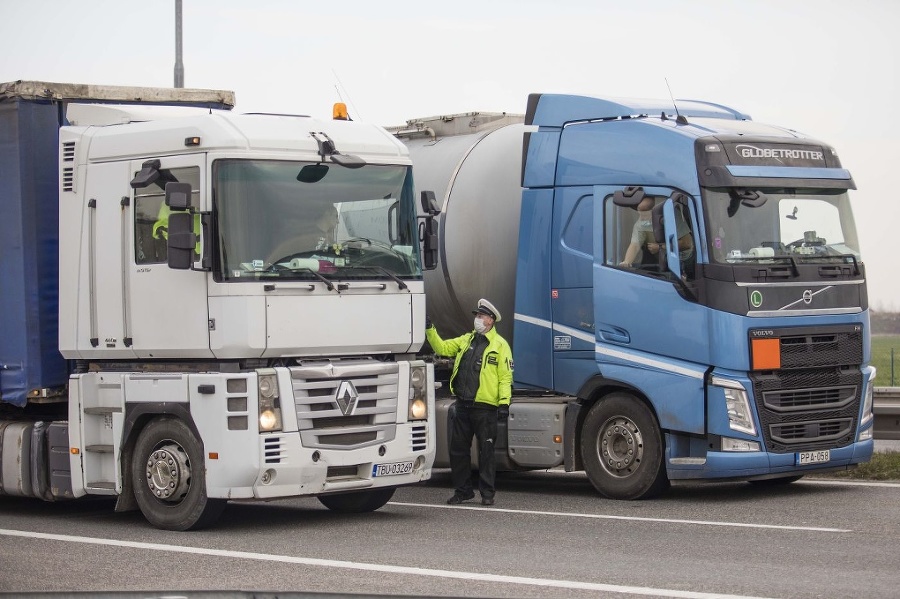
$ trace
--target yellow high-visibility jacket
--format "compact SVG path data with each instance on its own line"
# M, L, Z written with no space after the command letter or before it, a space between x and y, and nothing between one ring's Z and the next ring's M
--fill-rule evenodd
M474 401L494 406L508 406L511 400L512 378L514 367L511 349L507 341L492 327L485 335L489 342L482 356L482 364L479 376L479 385ZM440 337L435 327L426 328L426 337L436 354L455 358L451 381L451 392L455 393L453 385L463 354L471 344L475 335L474 331L452 339L444 340Z

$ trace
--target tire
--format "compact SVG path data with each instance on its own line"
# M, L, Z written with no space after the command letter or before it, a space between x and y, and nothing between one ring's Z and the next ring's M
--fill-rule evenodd
M224 509L226 501L207 498L205 483L205 465L202 445L183 421L172 417L160 417L150 422L139 434L132 456L132 484L136 500L142 513L151 524L159 529L182 531L201 528L214 524Z
M797 481L804 477L802 475L794 475L785 477L756 480L750 480L749 483L757 486L764 487L783 486Z
M345 513L361 513L374 511L382 507L391 499L395 492L395 488L383 488L374 490L346 493L324 495L318 496L319 501L326 507L333 511Z
M665 468L663 438L655 417L646 405L636 397L627 393L614 393L596 403L589 411L582 425L580 446L585 470L590 481L597 491L607 498L628 500L652 498L670 487Z

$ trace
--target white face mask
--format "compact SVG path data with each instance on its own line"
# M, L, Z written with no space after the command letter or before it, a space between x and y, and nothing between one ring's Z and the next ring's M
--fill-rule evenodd
M474 328L476 332L483 335L488 328L481 317L476 317L474 320Z

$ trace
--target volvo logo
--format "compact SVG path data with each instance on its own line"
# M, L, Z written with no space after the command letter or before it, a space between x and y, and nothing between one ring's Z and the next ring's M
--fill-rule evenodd
M359 395L355 387L351 381L341 381L336 393L335 399L344 416L352 415L356 407Z
M813 295L812 291L807 289L803 291L802 298L803 302L808 305L812 302L812 299Z

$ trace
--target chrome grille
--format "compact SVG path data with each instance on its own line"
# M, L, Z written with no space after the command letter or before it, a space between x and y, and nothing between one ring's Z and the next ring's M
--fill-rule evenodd
M359 448L390 441L395 439L399 388L399 366L395 363L368 361L337 361L307 362L291 368L292 387L302 446L313 448Z

